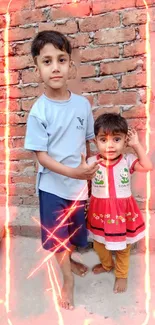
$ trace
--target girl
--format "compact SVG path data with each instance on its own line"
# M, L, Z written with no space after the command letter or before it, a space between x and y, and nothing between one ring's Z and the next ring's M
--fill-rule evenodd
M101 158L100 167L92 181L92 194L90 199L90 203L88 215L88 228L90 237L94 240L94 248L100 258L101 264L94 266L93 271L96 274L103 272L110 272L114 267L115 275L114 293L126 291L127 285L127 280L129 264L129 258L131 245L141 239L145 236L145 227L142 215L131 193L130 182L131 175L134 171L145 172L152 170L152 164L139 141L136 131L128 130L128 126L126 120L118 114L107 113L98 117L94 124L96 146L98 147L99 154L88 159L88 163L92 163ZM132 153L123 154L126 145L132 147L136 153L137 157ZM112 251L115 251L116 255L115 264L112 258Z

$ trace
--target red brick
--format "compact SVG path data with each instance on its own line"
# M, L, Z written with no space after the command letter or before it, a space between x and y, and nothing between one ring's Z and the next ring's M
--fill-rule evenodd
M107 79L97 80L84 80L82 83L82 91L85 92L94 92L104 90L117 90L118 88L118 81L114 78L105 78Z
M6 176L4 175L0 175L0 184L5 184ZM9 184L11 179L9 176Z
M137 7L141 6L145 6L145 4L144 0L136 0L136 5ZM146 0L147 5L150 5L155 3L155 0Z
M14 196L18 195L23 197L28 196L33 196L35 193L35 186L29 184L28 186L24 185L24 188L22 184L18 184L14 185L15 184L10 184L9 189L9 193L12 197L14 194Z
M38 199L37 197L36 197L23 197L23 205L34 206L38 206L38 202L39 204Z
M65 2L70 3L73 1L71 0L48 0L48 3L47 2L47 0L35 0L35 5L36 9L38 7L47 7L47 5L49 6L50 5L59 4L63 4L64 6Z
M22 10L22 15L20 10L16 12L11 14L10 25L11 26L15 26L29 24L38 22L42 21L46 21L46 19L45 15L42 10L38 9L35 9L31 10Z
M81 32L89 32L98 30L104 28L109 28L116 27L120 26L120 18L118 13L114 13L112 14L108 14L103 16L99 16L89 17L84 19L80 21L79 22L79 27Z
M127 59L119 61L115 61L106 63L101 63L100 66L101 74L104 75L115 74L119 73L126 72L134 70L138 67L139 63L139 58L135 58L137 59Z
M135 39L135 35L136 36L134 27L127 27L129 28L124 28L105 30L99 31L95 33L95 43L98 44L106 44L122 42L131 41Z
M34 159L35 155L33 152L24 150L20 148L15 148L11 150L10 155L10 159L11 161L24 160ZM22 131L24 128L24 126L22 126ZM23 132L24 134L21 135L25 136L25 133ZM14 134L14 136L19 136L15 134ZM15 131L15 126L14 129ZM12 132L12 127L11 130ZM17 131L19 131L18 129Z
M122 115L124 116L122 117L128 118L126 119L131 118L142 118L146 117L146 110L145 105L142 105L142 104L138 106L134 106L128 110L125 110Z
M50 17L54 20L71 17L81 17L88 16L90 13L90 7L89 3L78 3L78 6L77 3L70 3L72 4L63 5L60 7L56 8L52 7L50 13Z
M14 70L16 70L25 69L25 68L34 66L34 63L32 58L31 55L24 55L22 56L16 56L10 57L9 62L9 69Z
M94 104L94 100L95 96L93 95L94 96L90 95L85 95L85 96L89 101L91 106L95 105Z
M8 200L9 202L9 206L16 205L14 206L19 206L21 205L23 201L21 197L17 196L9 196L9 200ZM1 206L4 206L6 203L6 195L0 195L0 198Z
M27 117L28 117L26 113L22 112L23 113L14 114L16 113L10 114L10 125L17 124L25 124L27 121Z
M10 166L10 171L12 172L12 176L14 172L14 175L18 173L18 175L26 174L28 173L29 175L29 168L31 171L31 173L36 171L35 164L32 160L28 161L26 159L25 163L24 161L11 161ZM3 168L5 168L5 164L4 167L2 166L4 165L0 164L1 171L2 169ZM13 139L14 141L19 140L17 139ZM24 141L24 138L21 139L19 139Z
M13 112L20 111L20 105L19 101L11 100L10 100L9 104L9 108L10 112ZM5 101L1 101L0 104L0 112L4 112L5 111L6 103Z
M23 55L30 54L31 50L31 46L32 42L28 41L25 42L21 44L22 43L17 43L13 45L14 49L14 53L17 55L21 56Z
M39 74L34 70L24 70L22 73L22 82L25 83L38 83L40 81Z
M124 51L123 56L125 57L138 55L143 54L146 52L145 45L145 41L136 41L136 42L126 45L124 45Z
M11 179L12 183L16 183L17 184L21 183L30 184L35 184L36 178L35 176L13 176L15 177L11 177Z
M67 38L68 38L71 44L72 48L78 48L82 46L85 47L89 45L90 41L89 35L87 34L79 34L81 35L76 34L76 36L72 37L68 36Z
M32 107L32 106L36 100L36 97L35 99L23 100L22 103L22 110L27 111L29 111Z
M51 29L55 31L58 31L65 34L69 34L76 33L78 30L77 25L75 21L68 21L60 24L50 23L40 23L39 26L39 31L47 30L51 30Z
M142 25L138 27L139 34L141 39L144 39L142 40L146 39L146 25Z
M33 87L35 86L26 86L22 88L14 87L10 87L10 98L18 98L33 97L40 96L40 95L42 92L42 88L39 86Z
M9 144L10 148L24 148L24 138L12 138L10 142L12 143ZM26 117L27 119L27 116Z
M79 73L80 77L84 78L87 77L91 77L96 75L95 66L91 65L81 65L79 69Z
M9 29L9 41L25 40L28 39L33 38L35 35L35 28L33 27L21 28L23 27L17 27L13 29ZM4 39L4 33L3 31L2 36Z
M122 88L130 88L141 87L146 86L146 74L144 73L135 73L137 74L133 73L135 74L131 74L123 76L122 77Z
M28 9L31 8L31 2L30 0L24 1L26 0L14 1L12 0L9 7L9 12L20 10ZM0 5L0 14L6 14L6 13L8 6L9 1L7 0L1 0Z
M27 120L27 115L23 112L21 113L11 113L9 116L9 123L10 125L19 124L23 124L23 123L25 124ZM6 124L6 118L5 114L1 114L0 117L0 124Z
M119 46L107 46L107 47L89 48L80 51L81 62L93 61L102 60L108 58L108 59L113 58L115 58L119 57Z
M146 130L146 119L142 118L143 119L138 118L138 119L133 118L135 119L129 119L128 122L129 127L131 127L136 130Z
M118 113L118 114L120 113L120 109L119 106L113 106L111 107L107 107L99 108L93 111L93 116L95 120L99 117L97 116L99 116L106 113Z
M3 14L1 17L0 15L0 29L5 28L6 24L6 20Z
M135 0L127 0L129 1L123 0L105 0L103 1L94 1L93 4L93 14L98 14L110 11L122 9L126 8L135 7Z
M26 126L24 125L14 125L16 126L12 126L10 129L10 136L25 136L26 128Z
M119 92L115 93L108 93L100 94L98 97L99 106L100 105L129 105L136 104L137 100L137 92Z
M141 10L131 10L123 12L123 14L122 21L124 25L139 24L143 24L147 22L147 14L145 9Z
M19 80L19 73L17 72L12 72L10 73L9 74L9 82L10 86L12 84L18 84ZM5 74L0 74L0 86L4 86L6 85Z
M15 48L15 44L9 44L9 47L8 52L9 56L11 56L16 54ZM4 57L5 56L5 52L3 44L4 43L0 41L0 57Z

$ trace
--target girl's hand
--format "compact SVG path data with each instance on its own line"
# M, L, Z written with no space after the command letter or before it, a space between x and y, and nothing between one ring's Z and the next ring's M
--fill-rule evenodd
M136 131L132 129L130 129L128 130L127 139L127 144L128 146L133 147L139 144L139 140L138 135Z

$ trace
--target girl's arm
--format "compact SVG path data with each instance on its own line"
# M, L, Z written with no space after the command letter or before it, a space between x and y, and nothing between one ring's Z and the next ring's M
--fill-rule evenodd
M134 130L129 130L128 132L128 136L127 140L128 142L127 144L134 149L138 157L138 161L135 163L134 168L135 171L144 172L152 171L153 167L152 163L150 159L146 153L143 147L139 141L138 135L136 131Z

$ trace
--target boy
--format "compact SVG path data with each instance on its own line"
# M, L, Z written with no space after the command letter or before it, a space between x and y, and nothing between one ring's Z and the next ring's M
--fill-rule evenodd
M71 64L71 47L69 42L63 34L53 31L43 31L38 34L33 41L31 51L35 63L36 69L44 83L45 89L44 94L38 98L31 110L28 118L25 145L26 149L35 151L39 165L37 184L39 192L41 227L41 231L43 248L47 250L54 251L62 272L64 282L59 302L62 307L66 309L73 309L73 289L74 283L72 271L81 276L86 274L87 268L83 265L72 260L71 254L75 246L85 247L87 244L87 236L84 213L85 200L87 199L87 180L92 178L98 168L98 161L88 166L85 159L86 149L86 142L94 138L93 121L90 105L87 99L82 96L76 95L70 92L67 88L67 81Z

